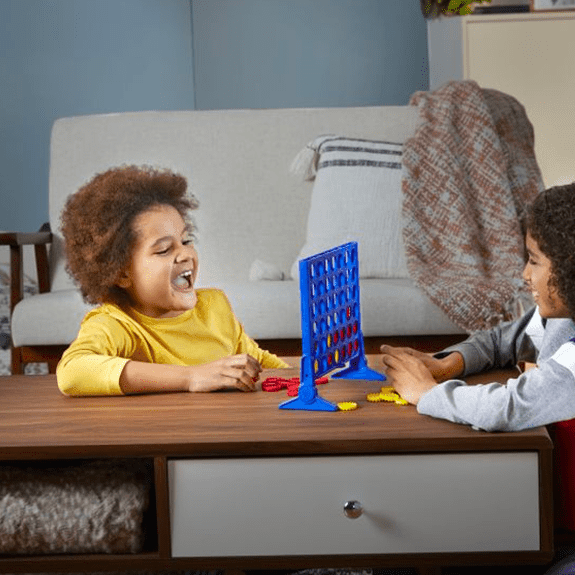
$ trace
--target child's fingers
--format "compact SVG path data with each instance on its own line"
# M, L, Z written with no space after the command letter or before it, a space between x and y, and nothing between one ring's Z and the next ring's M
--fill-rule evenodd
M223 366L221 374L225 380L227 387L234 387L243 391L254 391L256 382L258 381L260 370L259 363L255 362L255 366L252 362L245 361L239 356L232 356L229 360L226 365Z
M231 387L234 387L242 391L255 391L256 385L257 377L251 376L247 371L239 369L235 369L226 374L231 381Z
M420 367L426 365L422 358L416 356L396 349L392 355L387 353L382 355L382 362L386 365L398 369L402 367L406 369L420 368Z
M382 363L388 368L397 369L401 367L405 364L405 357L410 357L405 354L401 355L396 353L395 355L389 354L382 354Z
M262 370L261 366L257 360L248 354L237 354L239 355L230 356L229 358L232 364L236 366L249 366L255 369L260 371Z
M394 347L386 345L382 345L380 348L380 352L385 355L389 355L401 358L410 357L415 358L421 361L425 362L434 361L433 354L420 351L412 348L406 347Z
M406 347L397 347L386 345L380 345L380 353L388 355L415 355L419 353L418 351L412 348Z
M201 391L206 392L229 388L235 388L244 391L255 391L257 382L262 369L261 365L252 357L246 354L239 354L241 355L230 356L205 364L198 366L190 366L190 374L189 391Z
M382 361L386 369L386 374L394 385L397 383L400 384L403 379L408 378L428 377L429 371L421 360L407 354L395 356L386 354L382 356Z
M247 354L239 354L241 355L230 356L230 365L238 369L243 369L253 378L257 381L259 375L262 371L262 368L258 361L251 356Z

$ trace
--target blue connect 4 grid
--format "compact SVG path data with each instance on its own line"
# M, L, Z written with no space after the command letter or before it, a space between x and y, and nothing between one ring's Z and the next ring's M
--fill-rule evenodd
M293 409L317 411L337 411L337 406L319 397L315 383L316 379L337 368L345 368L333 374L331 378L372 380L385 380L385 376L368 368L364 348L360 312L358 242L350 242L299 261L302 340L302 356L300 368L300 384L297 397L280 404L280 409Z

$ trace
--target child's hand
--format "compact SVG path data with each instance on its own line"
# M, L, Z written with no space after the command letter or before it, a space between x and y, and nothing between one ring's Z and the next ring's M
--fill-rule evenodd
M405 400L416 406L422 394L433 388L436 384L434 377L424 361L415 355L411 354L400 348L390 348L387 346L382 346L382 352L384 347L388 353L384 353L382 359L383 363L386 368L386 375L395 389L401 396Z
M190 375L189 392L209 392L218 390L235 388L244 391L255 391L255 385L262 370L261 366L252 356L245 354L240 354L223 358L210 363L200 365L190 366L189 371Z
M436 358L430 353L426 353L407 347L394 347L383 345L379 348L382 354L390 356L401 357L407 354L421 361L429 371L436 382L440 383L458 376L463 373L464 367L463 357L457 352L452 353L440 359Z

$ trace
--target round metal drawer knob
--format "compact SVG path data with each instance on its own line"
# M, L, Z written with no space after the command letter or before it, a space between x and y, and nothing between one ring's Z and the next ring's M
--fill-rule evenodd
M357 519L362 515L363 511L363 507L361 503L357 501L353 500L351 501L347 501L344 505L343 509L346 516L351 519Z

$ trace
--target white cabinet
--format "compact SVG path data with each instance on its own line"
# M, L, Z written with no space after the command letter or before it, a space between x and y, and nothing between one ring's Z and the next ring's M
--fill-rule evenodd
M430 78L430 89L434 90L448 80L473 79L483 88L492 88L511 94L523 104L534 127L536 155L546 186L575 181L575 11L494 15L474 15L463 17L445 17L428 21L428 35Z
M277 556L519 551L538 551L540 544L538 452L496 452L492 453L451 453L395 455L172 460L168 468L172 557L190 557ZM345 504L354 501L364 510L356 517L348 517L344 511Z

